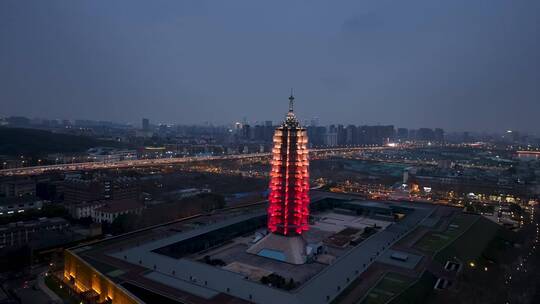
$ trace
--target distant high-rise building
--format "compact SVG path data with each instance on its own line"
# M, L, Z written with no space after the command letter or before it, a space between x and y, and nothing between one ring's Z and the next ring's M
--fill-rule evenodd
M444 142L444 130L440 128L436 128L434 131L434 140L441 143Z
M242 123L238 122L235 122L234 127L234 132L236 133L240 133L242 128Z
M338 144L338 133L337 129L335 125L332 125L328 126L325 136L325 145L330 147L337 146Z
M469 132L465 131L467 132L463 132L462 137L462 142L467 143L472 142L472 137L471 137Z
M359 134L364 137L361 138L359 143L362 144L379 145L388 143L392 139L394 138L394 128L392 125L382 126L379 125L375 126L365 126L361 127L362 132Z
M272 142L273 137L274 127L271 125L265 125L263 131L263 140L266 142Z
M142 130L147 131L150 129L150 124L149 119L145 118L143 118L142 121Z
M264 126L260 125L255 125L254 128L253 132L254 140L260 141L264 141Z
M341 124L337 126L337 144L340 146L342 146L346 144L346 131L343 125L341 125Z
M30 123L30 119L29 119L25 117L16 116L12 116L5 119L7 123L10 127L27 127Z
M398 128L397 131L397 139L401 140L405 140L409 139L409 130L406 128Z
M325 145L326 127L320 126L308 126L307 129L308 136L310 139L310 144L313 146L318 146Z
M417 130L413 129L411 129L409 130L409 134L408 138L414 140L418 139L417 138Z
M242 139L246 140L250 140L252 136L251 135L252 133L251 128L249 124L243 124L242 129Z
M352 145L357 144L357 127L354 125L348 125L346 128L346 138L345 143L348 145Z
M417 134L416 132L417 137L416 139L418 140L431 141L435 139L434 131L432 129L426 128L420 128L419 130L418 128Z

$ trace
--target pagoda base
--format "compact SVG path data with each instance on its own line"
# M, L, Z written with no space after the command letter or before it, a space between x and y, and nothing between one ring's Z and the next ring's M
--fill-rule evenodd
M247 251L249 253L287 263L298 265L306 263L306 242L301 235L290 236L286 236L270 233L262 239L250 247Z

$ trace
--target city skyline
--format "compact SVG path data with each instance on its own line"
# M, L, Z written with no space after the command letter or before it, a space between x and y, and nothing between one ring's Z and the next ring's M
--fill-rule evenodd
M177 127L196 127L207 128L205 127L228 129L233 132L236 127L260 127L269 126L274 127L280 124L280 120L250 120L245 117L232 121L222 123L202 122L189 123L173 122L156 122L144 117L137 122L133 121L126 122L122 121L114 121L87 119L51 119L39 117L11 116L0 117L0 127L4 123L7 127L14 128L49 129L62 128L66 126L85 128L93 128L101 126L108 126L114 128L125 128L137 130L156 131L165 126L167 129ZM301 123L304 127L313 128L322 127L329 131L333 130L339 127L347 128L351 126L356 128L369 127L393 127L396 136L400 130L416 131L421 130L441 130L445 133L450 134L461 134L465 133L470 134L492 136L500 136L511 133L517 133L523 135L538 136L538 132L529 132L515 129L511 130L507 129L487 130L446 129L435 126L430 126L410 127L392 124L366 124L361 122L353 123L330 122L326 123L318 117L314 117L310 119L303 119ZM25 120L24 126L20 124L19 119ZM145 128L145 121L149 122ZM11 120L18 121L12 124Z
M49 125L49 127L57 127L66 124L82 127L94 127L102 125L115 125L118 127L124 127L145 130L144 121L147 120L149 130L157 129L161 126L174 127L189 127L187 126L200 127L230 128L232 129L238 124L242 126L263 126L270 122L276 127L280 122L279 118L275 120L266 119L260 120L251 120L246 117L226 122L220 122L216 123L207 121L190 123L154 121L142 116L139 120L121 121L117 121L90 119L62 118L29 117L11 115L13 116L0 117L0 126L3 119L4 121L23 119L28 120L28 127L33 128L39 128L56 121L56 125ZM377 123L371 124L359 122L344 123L332 121L326 122L318 117L312 117L301 120L302 125L306 127L322 127L329 128L341 126L343 127L352 126L359 128L362 127L393 127L396 133L401 129L412 130L428 129L435 130L440 129L449 134L467 133L481 135L502 135L515 132L526 135L538 136L539 132L531 131L525 131L517 129L504 129L504 128L485 130L481 129L470 130L466 129L447 129L434 126L421 125L417 127L413 127L398 125L390 123L386 124ZM12 125L8 122L7 126L14 127L26 127L17 124Z
M391 124L410 128L439 127L449 130L503 131L508 129L539 133L534 114L540 111L538 84L539 43L534 37L538 29L535 12L540 4L534 1L515 3L499 0L486 3L461 0L443 3L368 1L335 6L317 2L308 7L277 2L262 8L242 1L223 4L203 2L171 2L161 6L129 1L130 10L125 11L126 3L119 3L3 2L0 16L3 21L0 41L5 47L0 50L0 64L5 67L0 77L5 88L0 94L0 116L18 115L134 122L145 116L155 122L191 124L209 122L220 124L242 120L243 115L254 121L280 120L285 106L281 105L282 96L292 85L298 98L298 111L305 118L319 117L322 124L335 123L377 125Z
M78 303L91 304L277 304L540 303L540 127L537 120L540 112L540 0L475 0L252 1L166 0L69 1L63 0L3 0L0 9L0 304Z

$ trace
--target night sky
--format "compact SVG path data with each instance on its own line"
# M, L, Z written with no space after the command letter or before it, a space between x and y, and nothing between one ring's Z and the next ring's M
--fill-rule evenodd
M442 127L449 130L496 131L511 129L540 133L540 0L443 0L267 1L244 0L210 1L197 0L187 1L42 1L1 0L0 5L0 116L17 115L47 118L107 120L138 123L142 117L149 117L153 123L228 123L246 118L250 121L281 120L287 110L287 99L291 86L295 89L298 116L303 120L318 117L321 123L388 124L407 127Z

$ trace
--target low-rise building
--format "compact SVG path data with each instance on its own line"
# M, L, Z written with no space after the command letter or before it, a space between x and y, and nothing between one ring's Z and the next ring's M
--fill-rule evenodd
M42 234L46 232L67 230L70 226L68 221L59 217L53 218L40 218L39 220L11 223L0 226L0 249L8 247L17 247L32 242L34 234Z
M359 279L363 281L379 267L401 267L408 270L415 269L422 257L407 253L407 262L401 262L389 257L401 252L392 248L433 214L435 205L421 204L363 202L323 198L311 203L311 207L317 219L303 236L310 261L296 265L285 261L285 250L303 253L302 242L294 243L295 247L278 247L285 242L276 243L275 250L262 247L265 227L267 215L263 205L224 211L179 220L96 242L89 246L85 244L65 251L63 286L80 294L92 292L97 302L134 303L230 303L299 303L328 304L343 294ZM404 213L404 217L398 221L388 221L377 218L381 212ZM338 247L325 246L323 240L333 236L344 244ZM280 287L268 282L270 274L291 284ZM349 210L349 214L343 214L343 210Z
M23 198L11 197L9 198L4 198L0 199L0 217L5 216L10 216L16 214L25 212L29 210L34 209L40 210L42 208L44 201L41 200L34 197L25 197Z
M112 223L118 216L126 214L140 214L144 208L143 204L135 200L122 200L118 201L108 201L105 205L100 207L93 210L92 214L92 218L94 222L101 223Z
M33 179L29 178L10 178L0 182L0 196L9 197L35 196L36 192L36 183Z
M176 199L178 200L194 196L205 193L210 193L211 191L210 189L204 188L190 188L186 189L182 189L168 192L163 194L164 197L171 199Z
M112 200L137 199L139 195L139 185L136 178L126 177L109 178L105 177L98 177L92 179L68 178L63 182L64 200L67 204L77 204L83 202L87 202L99 200Z
M137 151L135 150L122 149L118 149L110 147L96 147L88 150L89 157L92 161L101 162L112 162L126 160L132 160L137 159Z
M105 205L105 202L101 201L93 201L89 202L83 202L81 203L68 206L69 211L71 215L73 218L78 219L92 217L92 213L93 213L95 209L99 208Z

